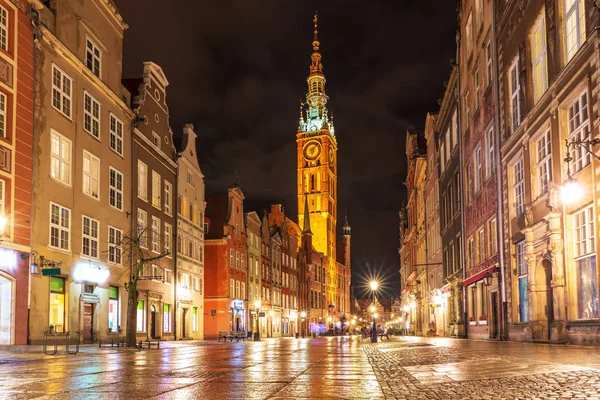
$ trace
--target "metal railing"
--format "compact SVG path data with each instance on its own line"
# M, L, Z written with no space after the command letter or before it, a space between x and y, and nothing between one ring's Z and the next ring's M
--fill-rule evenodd
M75 350L73 351L70 350L71 342L72 341L71 332L59 332L46 330L44 334L43 352L47 355L54 355L58 354L58 347L63 344L59 344L59 337L61 342L63 337L64 339L65 353L70 354L75 354L79 352L80 344L80 331L75 331L73 337L74 335L75 346ZM48 351L48 346L50 340L50 344L54 347L52 351Z

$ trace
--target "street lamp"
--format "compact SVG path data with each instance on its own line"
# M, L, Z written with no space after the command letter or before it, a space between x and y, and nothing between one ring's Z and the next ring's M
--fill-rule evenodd
M371 343L375 343L377 342L376 321L376 315L375 310L376 310L375 306L376 300L376 292L378 288L378 282L376 281L371 281L370 283L370 287L372 291L373 299L373 305L371 308L371 312L373 312L373 318L371 336Z
M256 321L254 335L253 340L256 341L260 341L260 334L258 324L259 326L259 313L262 305L260 299L259 301L258 299L254 301L254 307L256 311Z
M570 171L567 179L562 186L561 191L561 195L563 203L568 204L572 204L576 202L581 198L583 194L583 190L580 184L576 179L570 176Z

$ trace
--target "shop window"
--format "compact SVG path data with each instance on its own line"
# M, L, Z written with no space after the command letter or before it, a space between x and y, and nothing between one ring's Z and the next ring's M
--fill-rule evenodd
M137 312L137 318L136 331L139 332L145 332L145 306L144 301L140 300L138 301Z
M197 307L193 307L192 310L193 321L192 330L195 332L197 332L199 323L198 322L198 309Z
M163 317L164 319L163 323L164 327L164 332L166 333L170 333L171 331L171 319L170 304L164 304Z
M65 332L65 279L58 277L50 277L50 306L49 325L53 326L56 332Z
M120 315L119 310L120 310L119 303L119 292L118 287L114 286L110 286L109 289L108 319L108 327L110 332L116 333L118 332Z

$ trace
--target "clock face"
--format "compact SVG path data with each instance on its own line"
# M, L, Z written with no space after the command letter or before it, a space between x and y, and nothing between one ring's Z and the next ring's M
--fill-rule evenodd
M321 144L315 141L311 141L306 144L303 151L304 153L304 157L308 160L314 160L318 158L320 156L321 152Z
M332 165L334 161L334 151L335 150L331 149L329 151L329 161Z

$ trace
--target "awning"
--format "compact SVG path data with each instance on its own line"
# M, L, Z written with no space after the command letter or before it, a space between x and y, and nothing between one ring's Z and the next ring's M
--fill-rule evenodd
M476 274L468 278L464 281L463 282L463 286L467 286L474 282L481 280L486 273L492 273L495 271L496 267L497 266L493 265Z

